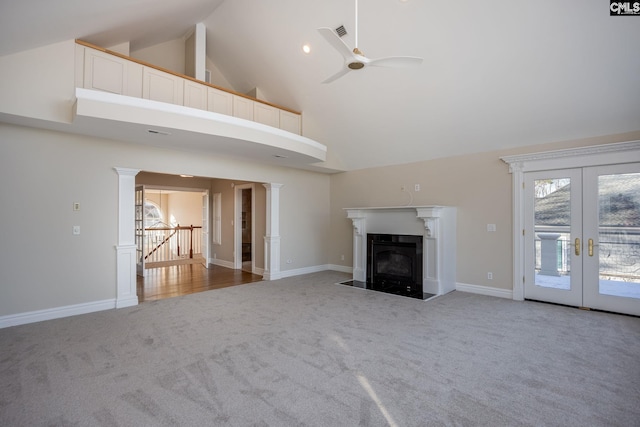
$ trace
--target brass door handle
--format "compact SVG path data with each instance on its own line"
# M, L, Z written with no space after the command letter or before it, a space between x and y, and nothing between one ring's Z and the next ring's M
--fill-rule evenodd
M588 238L588 252L589 256L593 256L594 254L594 246L598 246L595 244L594 245L594 240L590 238L589 240Z
M578 238L575 239L575 245L574 243L575 249L575 255L578 256L580 255L580 239Z

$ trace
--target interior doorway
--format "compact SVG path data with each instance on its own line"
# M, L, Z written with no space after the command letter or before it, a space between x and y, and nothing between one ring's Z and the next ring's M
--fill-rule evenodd
M136 190L135 215L137 275L146 276L150 269L189 264L201 264L207 269L209 265L209 190L205 189L144 185L137 185Z
M255 248L254 244L255 240L255 219L253 214L255 203L254 184L235 185L235 196L234 249L235 268L248 272L254 272L255 262Z

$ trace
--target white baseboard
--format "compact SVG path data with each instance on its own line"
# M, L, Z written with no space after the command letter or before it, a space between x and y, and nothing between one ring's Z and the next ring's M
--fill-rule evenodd
M127 298L117 299L116 302L116 307L114 308L123 308L128 307L135 306L139 304L139 300L137 295L134 295Z
M227 261L219 259L215 259L211 258L209 260L210 264L211 264L227 268L234 269L235 267L234 263L231 261Z
M77 315L112 309L116 308L116 299L110 299L108 300L96 301L87 303L65 306L10 315L0 317L0 328L4 328L8 327L60 318Z
M328 265L320 265L318 266L314 266L297 269L291 270L281 271L279 275L280 278L283 278L307 274L328 270Z
M456 283L456 291L466 292L483 295L496 297L509 299L513 299L513 290L502 289L484 286L460 283Z
M348 266L337 265L333 264L329 264L328 267L329 270L341 272L351 274L353 274L353 268Z
M280 271L280 278L290 277L307 274L329 270L342 272L351 274L353 270L351 267L343 266L332 264L326 264L324 265L320 265L285 271Z
M210 258L209 260L209 264L211 264L231 269L235 269L235 267L234 262L217 259ZM264 275L264 268L254 267L252 271L252 274L260 275Z

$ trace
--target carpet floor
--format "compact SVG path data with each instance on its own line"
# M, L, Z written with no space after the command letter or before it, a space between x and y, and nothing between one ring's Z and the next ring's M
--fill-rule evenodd
M0 426L453 426L640 426L640 318L455 292L426 301L335 284L349 277L342 273L323 272L268 282L260 282L145 303L138 306L0 329Z

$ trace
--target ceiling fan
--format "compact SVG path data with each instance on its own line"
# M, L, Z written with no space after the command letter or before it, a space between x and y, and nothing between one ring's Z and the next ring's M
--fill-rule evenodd
M406 56L396 57L388 57L376 59L368 59L358 48L358 0L355 0L355 47L352 51L335 31L329 28L325 27L317 29L320 33L345 59L345 67L340 71L324 80L322 83L330 83L353 70L359 70L367 66L375 66L395 68L412 66L421 64L424 59L417 57L410 57Z

